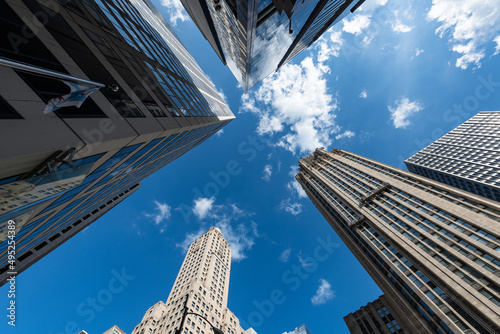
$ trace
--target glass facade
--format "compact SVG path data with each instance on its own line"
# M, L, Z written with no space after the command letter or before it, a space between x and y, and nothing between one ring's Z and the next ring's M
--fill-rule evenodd
M283 334L312 334L312 333L307 327L305 324L303 324L296 328L295 329L295 330L291 332L285 333Z
M496 201L500 201L500 112L481 112L459 126L406 160L405 163L409 171Z
M440 186L423 178L348 152L337 150L330 152L319 149L310 156L300 160L297 179L313 202L348 246L372 276L379 278L398 292L397 297L425 319L431 331L441 333L458 333L466 331L477 333L486 333L498 331L500 311L500 205L486 200L478 200L471 198L459 190L445 185ZM386 287L379 285L386 294L390 293Z
M91 80L108 84L118 82L120 87L118 92L104 88L91 95L80 108L65 107L48 116L52 122L48 124L52 131L94 133L97 129L88 130L89 124L109 124L116 133L108 140L103 129L97 142L90 142L85 137L74 147L74 141L64 137L60 147L68 147L52 153L53 147L34 153L37 167L27 172L23 166L17 171L0 170L4 177L0 181L0 277L3 285L8 271L8 220L15 220L17 272L21 272L138 189L139 182L200 144L231 121L234 116L209 79L202 71L155 8L146 0L90 0L43 3L32 0L24 0L19 4L22 9L48 18L44 28L51 39L34 34L28 44L14 53L7 39L1 39L0 55L13 59L68 73L63 64L72 63ZM63 95L68 88L58 80L19 72L17 77L45 103L51 98ZM28 28L23 19L30 21L29 15L21 16L7 3L1 3L2 26L8 31L21 32ZM12 122L12 113L26 114L26 110L19 109L12 103L12 112L3 107L5 118ZM32 146L33 139L26 134L26 141L19 140L20 151ZM32 119L16 118L20 130ZM54 45L67 53L53 53ZM81 126L79 118L85 118L87 123ZM71 122L60 122L66 118L73 118ZM36 118L38 111L29 110Z
M328 28L356 9L365 0L313 0L288 2L293 4L292 8L283 10L282 6L286 6L287 1L273 1L269 0L261 1L252 0L238 1L231 0L218 2L203 0L201 7L205 8L204 12L200 9L198 14L191 10L194 5L188 1L182 1L195 21L203 21L212 22L216 37L211 40L219 40L227 64L245 92L286 63L317 40ZM206 36L212 34L211 28L201 32ZM218 45L212 44L215 50L218 51Z

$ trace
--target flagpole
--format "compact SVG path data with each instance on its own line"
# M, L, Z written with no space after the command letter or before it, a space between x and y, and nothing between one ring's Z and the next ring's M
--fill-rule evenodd
M12 68L18 70L43 76L48 76L53 78L65 80L101 88L103 88L107 86L98 82L87 80L72 76L59 72L42 68L37 66L31 65L21 62L14 61L0 56L0 65Z

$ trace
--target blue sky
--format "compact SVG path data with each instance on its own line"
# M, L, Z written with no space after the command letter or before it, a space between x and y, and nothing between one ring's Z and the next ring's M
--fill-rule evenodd
M259 334L288 332L304 322L314 334L348 332L342 318L382 293L294 181L298 159L319 146L345 149L397 167L403 167L402 161L479 111L500 109L500 6L497 0L481 1L462 0L400 1L369 0L355 13L328 31L318 42L244 96L231 72L221 62L175 0L154 1L163 14L172 22L179 37L225 97L237 118L218 134L144 181L140 190L95 223L21 274L17 281L18 326L13 330L5 321L0 322L0 333L74 333L84 329L91 334L99 334L116 324L129 334L152 304L167 298L185 254L186 245L211 226L219 226L233 248L233 255L228 306L245 325L252 325ZM278 303L267 302L279 291L283 296ZM0 288L0 295L7 295L7 286Z

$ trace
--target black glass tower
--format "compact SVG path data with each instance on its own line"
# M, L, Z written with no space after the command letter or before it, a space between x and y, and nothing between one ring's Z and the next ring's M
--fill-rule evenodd
M366 0L306 0L302 1L290 0L246 0L242 1L230 0L180 0L202 33L212 46L223 63L227 65L242 87L245 92L273 72L288 62L299 53L311 45L330 27L338 22L348 14L353 12Z

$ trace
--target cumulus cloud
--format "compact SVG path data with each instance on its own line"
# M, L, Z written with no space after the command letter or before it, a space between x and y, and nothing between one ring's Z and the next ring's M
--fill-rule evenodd
M441 25L436 29L436 33L442 38L449 33L451 34L452 50L462 55L457 60L455 65L460 68L465 69L472 65L475 67L481 67L481 61L486 55L486 46L497 37L500 31L500 7L497 0L433 0L432 5L427 15L427 19L436 21Z
M396 100L394 106L387 106L391 114L391 119L396 129L397 128L405 128L410 124L409 117L415 114L423 109L423 106L419 102L415 101L411 101L406 97L402 97L398 100Z
M414 28L402 23L399 19L397 19L391 23L391 28L394 32L399 33L404 33L409 32Z
M314 306L316 306L324 304L330 300L334 298L334 291L333 291L330 283L324 279L319 279L320 284L315 295L311 298L311 301Z
M371 15L365 14L355 14L350 20L348 19L344 19L343 22L343 31L344 31L351 34L358 35L362 33L366 28L368 28L371 22Z
M322 36L315 44L315 47L318 51L317 55L317 59L320 63L324 62L333 56L338 57L344 41L342 37L342 31L334 31L334 26L325 33Z
M337 140L339 140L345 138L351 138L355 136L355 133L349 130L347 130L342 133L343 134L339 134L334 138Z
M307 57L299 64L286 64L280 70L263 80L262 84L258 90L242 96L242 106L241 111L247 111L256 114L259 118L259 124L256 131L259 135L272 137L277 136L271 143L284 148L294 153L309 152L320 146L328 147L332 142L332 134L338 132L339 128L335 123L335 110L337 110L337 101L328 91L325 75L330 69L320 63L315 63L311 57Z
M269 182L271 178L272 174L272 165L268 164L264 166L263 174L262 179L263 179L267 182Z
M173 26L176 26L178 20L179 21L183 22L189 20L189 17L181 3L180 0L161 0L161 2L162 6L166 7L170 21Z
M424 50L422 49L417 49L416 52L415 56L419 56L420 54L424 53Z
M198 231L194 232L188 233L183 241L176 245L186 251L191 243L207 231L209 227L214 226L219 228L222 232L224 238L228 241L232 254L232 260L237 262L247 257L247 252L252 248L255 243L255 239L259 237L258 228L257 224L253 221L247 222L242 222L243 219L254 215L240 208L236 204L232 203L223 205L215 205L215 198L203 198L195 202L193 209L194 213L198 203L200 208L208 208L202 210L204 220Z
M365 99L367 98L367 93L366 89L363 89L360 94L359 97Z
M293 215L297 215L301 213L302 211L302 204L294 202L289 198L285 200L282 200L280 204L280 208L285 210L285 211L290 213Z
M208 214L212 208L215 200L214 196L210 198L199 198L194 201L193 213L201 220L205 218Z
M155 207L153 211L153 213L145 213L145 216L153 220L156 225L159 225L169 219L171 215L171 208L168 204L159 202L158 201L154 201ZM160 232L164 232L165 228L163 226Z
M288 261L291 254L291 248L286 248L288 249L283 250L280 255L279 260L282 262L286 262Z

